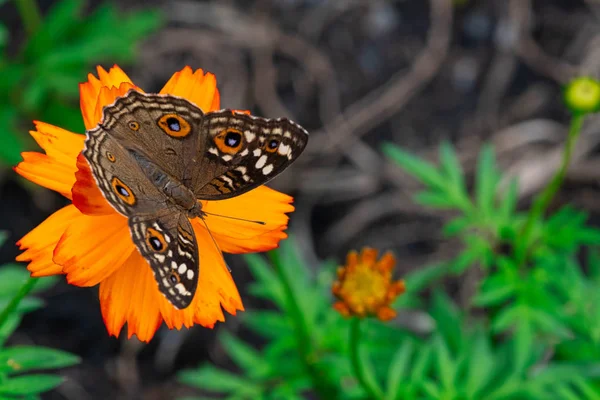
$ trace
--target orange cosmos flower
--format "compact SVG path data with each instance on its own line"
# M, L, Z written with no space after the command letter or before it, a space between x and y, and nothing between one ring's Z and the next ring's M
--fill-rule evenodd
M24 252L17 257L17 261L29 261L28 269L34 277L65 274L68 283L79 286L100 286L99 293L102 313L108 332L117 337L126 322L130 338L134 333L141 341L149 341L163 321L171 328L189 327L196 324L212 328L217 321L224 321L223 309L234 316L243 306L237 288L221 256L202 221L195 218L192 222L197 237L201 269L196 294L190 306L181 310L175 309L159 291L149 265L136 249L131 238L126 217L119 214L106 202L96 185L88 164L81 154L85 137L42 122L35 121L36 130L29 132L46 153L30 152L22 153L23 161L14 168L16 172L35 183L58 192L72 200L72 204L56 212L17 243ZM206 212L239 218L264 221L263 225L206 215L205 220L220 248L229 254L271 250L276 247L281 239L285 238L288 218L286 214L294 210L291 197L262 186L235 198L218 201L203 201L202 208ZM98 78L89 73L88 81L80 85L80 105L86 129L94 128L101 119L103 107L113 102L132 88L141 91L117 65L107 71L98 66ZM186 98L205 111L219 110L220 100L214 75L186 67L173 75L160 92Z
M355 316L362 318L373 315L383 321L389 320L395 317L397 313L389 306L397 297L405 291L404 280L392 281L392 273L395 263L395 257L388 251L377 261L378 250L364 247L360 254L355 251L348 252L346 265L338 268L338 279L333 283L332 292L340 301L336 302L333 307L340 313L346 317Z

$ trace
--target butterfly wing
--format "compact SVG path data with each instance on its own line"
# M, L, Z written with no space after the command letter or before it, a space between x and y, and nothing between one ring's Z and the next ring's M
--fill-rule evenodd
M129 225L133 241L139 251L149 264L153 272L160 291L177 308L186 308L193 298L198 282L199 263L198 248L192 226L186 215L180 212L169 200L166 195L154 186L144 173L135 157L121 146L101 125L87 132L83 154L90 164L94 176L100 190L109 203L120 213L128 217Z
M92 173L102 194L115 210L126 216L151 213L166 207L168 200L165 194L161 192L150 182L133 156L122 147L119 142L110 136L108 131L100 126L87 132L83 154L91 167Z
M196 106L185 99L170 95L156 94L146 94L131 89L125 96L119 98L111 105L104 107L101 126L129 152L150 160L166 173L180 182L189 187L193 172L191 166L196 163L197 155L195 151L198 139L198 135L203 119L203 112Z
M192 189L199 199L212 200L226 199L242 194L267 182L287 168L303 151L308 141L308 132L295 123L285 118L275 119L262 118L230 110L222 110L205 114L200 137L198 143L198 153L203 155L194 173Z
M149 263L151 267L161 292L173 306L179 309L186 308L191 302L197 289L199 268L198 253L198 246L192 225L186 215L180 213L177 217L172 214L165 214L147 219L141 216L135 216L129 219L129 226L136 245L140 252Z

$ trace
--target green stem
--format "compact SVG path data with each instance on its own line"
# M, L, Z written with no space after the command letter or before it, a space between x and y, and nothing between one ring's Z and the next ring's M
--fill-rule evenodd
M359 346L361 341L361 319L358 318L354 318L350 323L349 342L350 360L355 376L359 383L372 399L382 399L384 396L383 391L378 385L373 373L369 369L371 364L367 361L362 359Z
M301 359L313 383L315 390L318 394L319 398L336 400L339 397L336 388L329 383L324 373L315 362L314 352L312 348L312 338L309 326L299 305L295 293L286 273L283 269L283 264L277 253L272 253L274 268L282 284L289 309L289 313L292 318L295 328L296 338Z
M11 300L4 310L0 314L0 327L3 327L10 315L13 314L24 297L28 295L35 285L38 279L29 277L24 283L21 287L17 293Z
M38 5L35 0L15 0L15 4L21 17L26 33L27 31L28 36L32 36L37 30L41 24L42 19L40 11Z
M544 213L562 184L566 175L569 165L574 147L579 136L584 119L585 114L579 114L572 117L566 144L563 153L562 162L560 168L540 195L536 197L527 217L525 224L521 233L520 245L517 250L517 259L520 265L525 261L527 250L535 224Z

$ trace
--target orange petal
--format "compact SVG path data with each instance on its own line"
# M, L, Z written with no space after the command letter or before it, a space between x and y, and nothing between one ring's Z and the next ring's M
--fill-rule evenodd
M162 322L159 310L159 295L156 283L148 264L138 251L134 251L120 268L107 278L101 282L99 293L102 314L109 334L118 336L125 322L128 324L128 338L135 334L140 341L149 342Z
M387 251L380 259L377 263L376 268L378 271L385 272L389 272L394 268L396 260L394 254L389 251Z
M74 133L46 123L38 121L34 121L36 131L30 131L31 135L45 152L50 157L65 164L73 164L73 158L82 151L83 147L84 135Z
M85 137L45 123L34 121L37 131L30 132L38 144L45 150L46 154L34 152L26 152L22 154L24 160L13 169L22 176L35 183L63 194L66 198L71 198L70 187L74 185L76 168L75 159L82 149Z
M59 241L54 251L53 261L63 266L63 271L67 276L67 281L71 284L79 286L93 286L105 279L121 266L135 249L130 234L126 218L119 214L114 213L106 216L88 216L81 213L79 218L68 226Z
M115 213L114 209L106 200L99 189L93 176L89 165L84 156L80 153L77 158L77 163L76 182L72 188L72 194L73 204L83 213L87 215L106 215Z
M168 327L179 329L183 326L190 327L195 323L212 328L217 321L224 321L223 309L234 316L237 310L243 310L243 306L236 286L221 256L205 228L194 226L198 244L200 259L200 270L199 281L195 296L190 305L185 309L177 310L167 301L165 297L156 290L158 295L161 313Z
M372 267L375 265L377 259L378 251L378 250L372 248L366 247L364 247L361 252L360 257L360 262L365 265Z
M93 74L88 74L88 82L79 84L80 94L80 105L86 129L92 129L100 121L101 115L96 112L98 102L98 98L102 87L112 88L113 87L118 88L123 83L127 83L132 87L134 86L130 78L115 64L107 73L101 66L96 67L100 79L96 78Z
M265 225L246 221L242 221L210 215L205 217L205 221L222 251L230 253L244 253L270 250L278 246L280 240L284 239L288 236L284 231L287 227L288 217L286 213L292 212L294 208L291 204L294 198L264 186L261 186L242 195L226 200L204 202L203 207L204 211L225 216L265 222ZM199 228L205 226L198 218L192 221Z
M216 84L216 77L211 73L204 73L202 69L198 69L194 72L188 65L180 71L175 73L160 91L161 94L170 94L184 98L195 104L205 112L218 110L220 105L220 96Z
M351 316L351 312L347 305L344 303L340 301L337 302L333 304L333 309L340 313L341 315L345 317L349 317Z
M53 252L55 247L66 228L72 223L76 222L82 214L72 205L68 205L53 214L17 242L20 249L25 251L16 258L17 261L31 261L27 267L33 277L62 274L62 267L53 262Z
M96 124L100 122L102 118L102 113L105 106L109 105L114 103L117 98L122 96L126 94L130 89L140 90L139 88L128 82L123 82L120 86L116 87L113 86L109 87L104 86L100 89L95 105L93 117L93 121L96 121L92 128L96 126Z
M376 315L378 319L385 322L390 320L396 317L397 314L396 311L389 307L383 307L378 310L377 311Z
M23 161L14 167L14 171L29 180L39 185L58 192L67 198L71 198L71 188L74 182L75 172L65 165L59 164L43 154L34 152L22 152Z

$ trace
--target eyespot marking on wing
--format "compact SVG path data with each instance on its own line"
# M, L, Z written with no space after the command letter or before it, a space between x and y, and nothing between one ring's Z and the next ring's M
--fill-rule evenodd
M135 121L130 121L128 124L128 126L131 130L136 131L138 131L140 129L140 125L139 122Z
M158 253L163 253L167 251L168 247L164 234L153 228L148 227L146 231L146 235L145 237L146 243L151 250Z
M214 137L213 141L216 146L220 152L229 155L235 155L244 147L245 143L245 137L243 133L237 129L229 128L222 131Z
M191 125L187 120L180 116L173 113L169 113L162 116L158 119L157 124L166 134L172 137L179 138L185 137L190 134L191 130Z
M129 205L133 205L136 203L136 199L131 189L118 178L116 176L111 179L111 185L114 192L122 201Z

